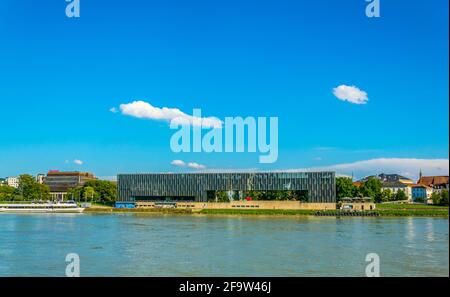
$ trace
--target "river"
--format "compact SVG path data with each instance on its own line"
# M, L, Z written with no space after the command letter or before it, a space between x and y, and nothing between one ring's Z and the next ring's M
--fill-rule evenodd
M0 276L64 276L67 263L64 258L71 252L79 255L81 276L365 276L367 253L376 253L380 258L380 276L449 276L449 231L448 218L389 218L353 217L345 218L323 217L276 217L128 214L0 214Z

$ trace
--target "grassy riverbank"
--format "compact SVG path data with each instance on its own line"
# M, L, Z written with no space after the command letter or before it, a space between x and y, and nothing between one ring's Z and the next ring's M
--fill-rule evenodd
M313 215L317 211L309 210L282 210L260 209L205 209L197 211L193 211L192 209L185 209L163 208L137 208L133 209L105 207L96 207L86 208L84 212L93 213L146 213L150 214L152 213L159 214L157 213L172 214L194 214L217 215Z
M411 216L415 217L419 216L426 217L447 217L447 219L449 215L448 208L446 209L380 209L376 211L381 215L379 216Z
M392 217L406 217L410 216L415 217L448 217L448 208L444 209L382 209L370 211L366 211L359 213L369 217L372 214L379 214L379 216ZM198 213L213 215L217 214L224 215L315 215L318 211L310 210L253 210L216 209L204 209ZM339 212L335 210L325 210L320 213L326 215L327 213L334 214Z
M376 204L377 210L382 216L431 216L448 217L449 213L449 208L446 206L426 205L422 204Z
M407 210L415 209L440 210L449 210L448 206L431 205L421 204L402 204L384 203L380 203L375 205L378 210L384 209Z
M189 209L155 208L120 209L102 206L104 207L98 207L86 208L84 212L91 213L136 213L159 214L193 214L216 215L257 215L300 216L314 215L317 211L313 210L291 210L269 209L205 209L198 211L193 211ZM377 213L381 216L390 217L448 217L449 213L448 207L419 205L377 205L377 209L369 213ZM322 213L333 212L334 214L337 210L331 210L327 211L322 211Z
M163 213L164 214L192 214L192 210L190 209L181 209L159 208L136 208L132 209L126 208L116 208L103 206L101 207L93 207L87 208L83 211L89 213L147 213L151 214L152 213L159 214Z
M203 214L214 215L313 215L317 211L311 210L291 210L269 209L203 209L197 213Z

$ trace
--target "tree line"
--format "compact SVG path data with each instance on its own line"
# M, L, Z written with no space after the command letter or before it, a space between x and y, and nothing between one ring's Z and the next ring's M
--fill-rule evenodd
M343 177L336 177L336 196L338 201L339 201L346 197L370 197L375 203L394 201L403 201L409 199L403 190L398 190L395 194L389 189L382 189L382 182L378 179L370 176L367 181L363 182L359 187L354 185L351 178ZM448 205L448 190L443 190L440 192L434 192L432 195L433 204L444 205Z
M5 185L0 185L0 201L34 201L43 200L41 201L51 200L50 189L47 185L38 183L32 175L27 174L19 175L19 184L18 188ZM67 193L66 200L88 201L90 202L94 201L99 202L112 202L116 200L117 194L117 187L115 182L100 180L89 180L84 185L75 188L69 189Z
M378 179L373 177L369 177L367 181L362 182L361 186L354 185L351 178L343 177L336 177L336 196L338 201L342 200L342 198L349 197L349 198L358 197L370 197L373 201L378 203L382 202L395 201L401 201L409 199L406 194L403 190L398 190L395 194L389 189L382 189L382 182Z
M0 186L0 201L25 201L46 200L50 200L50 189L47 185L38 183L34 177L28 174L24 174L19 176L19 184L18 189L7 185Z
M431 196L431 198L433 202L433 204L438 205L443 205L448 206L449 204L449 191L446 189L444 189L439 192L433 192Z
M117 186L115 182L103 180L88 180L83 186L79 186L68 190L66 198L69 199L78 201L99 202L112 202L116 201L117 193Z

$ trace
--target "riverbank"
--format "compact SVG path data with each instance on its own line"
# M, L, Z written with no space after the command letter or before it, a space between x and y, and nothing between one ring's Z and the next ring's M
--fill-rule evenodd
M98 207L85 208L85 213L128 213L151 214L190 214L194 215L198 214L207 215L275 215L313 215L318 211L310 210L284 210L256 209L205 209L197 211L193 211L192 209L161 208L138 208L130 209L126 208Z
M215 214L222 215L316 215L317 212L322 216L339 214L341 212L334 210L325 210L320 212L312 210L233 210L211 209L204 209L199 212L200 214L217 215ZM384 209L369 211L358 211L356 216L372 216L395 217L443 217L448 218L448 208L446 209Z
M96 207L86 208L84 212L91 213L131 213L164 214L185 214L224 215L257 215L296 216L301 216L314 215L318 212L315 210L293 210L271 209L203 209L199 211L193 211L189 209L157 208L135 208L133 209L104 207ZM398 205L394 206L390 205L377 205L377 209L369 212L371 214L375 213L380 216L387 217L443 217L448 218L449 214L449 210L448 207L421 205ZM324 210L320 213L335 212L335 210ZM367 214L363 212L358 212L361 214Z
M84 212L89 213L149 213L149 214L153 213L157 214L161 213L166 214L191 214L193 213L191 209L185 209L163 208L153 208L149 209L143 208L116 208L104 206L93 206L95 207L90 207L85 209Z
M383 216L427 216L448 217L449 213L449 208L445 206L428 205L420 204L377 204L377 211Z

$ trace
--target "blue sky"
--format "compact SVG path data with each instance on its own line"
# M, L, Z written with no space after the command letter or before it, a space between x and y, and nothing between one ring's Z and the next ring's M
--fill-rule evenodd
M91 171L101 177L111 177L120 172L189 171L193 169L170 165L173 160L199 163L210 169L226 170L252 168L260 170L307 168L334 168L345 174L363 175L371 172L388 170L417 176L419 166L430 174L448 174L448 135L449 131L448 96L448 0L381 0L381 18L365 17L366 1L300 0L139 1L81 0L81 18L66 18L64 0L1 0L0 5L0 121L3 131L0 141L0 176L45 172L50 169ZM169 143L172 133L167 122L143 119L110 112L110 108L142 99L156 107L177 108L190 115L193 108L201 108L203 115L221 118L229 116L275 116L279 118L279 157L275 164L260 164L255 153L172 153ZM340 100L333 95L333 89L341 85L355 86L367 93L368 101L365 105Z

